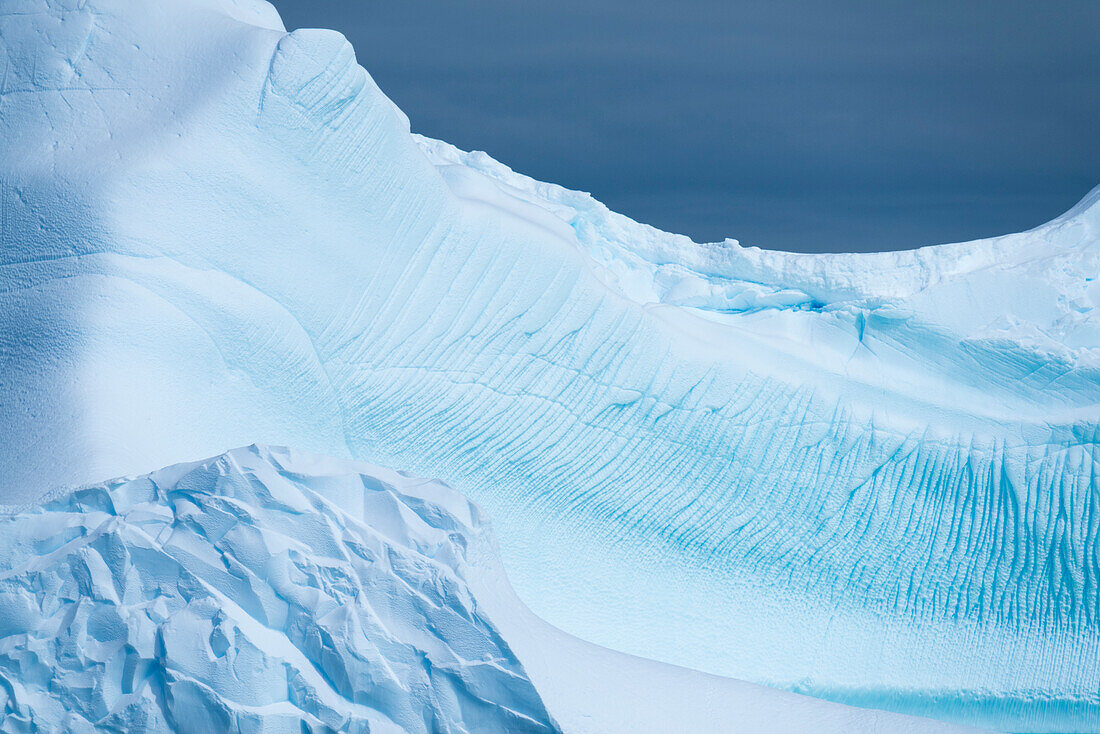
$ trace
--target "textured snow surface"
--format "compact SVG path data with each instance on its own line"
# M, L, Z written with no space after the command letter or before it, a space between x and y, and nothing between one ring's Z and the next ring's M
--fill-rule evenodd
M19 503L53 487L150 470L257 441L370 460L448 479L493 516L509 576L532 611L569 632L618 650L845 701L1017 730L1100 731L1100 454L1100 190L1058 220L1024 233L899 253L815 256L760 251L730 242L699 245L616 216L586 195L524 178L488 158L410 135L408 120L376 87L341 35L314 29L286 34L270 5L241 0L169 0L150 7L130 0L6 0L0 10L0 454L5 500Z
M0 727L3 731L250 732L547 732L558 731L518 660L473 599L462 574L467 541L481 531L477 507L447 488L376 467L346 466L309 456L252 447L200 463L174 466L147 476L62 492L42 505L0 519L0 555L6 562L0 581Z

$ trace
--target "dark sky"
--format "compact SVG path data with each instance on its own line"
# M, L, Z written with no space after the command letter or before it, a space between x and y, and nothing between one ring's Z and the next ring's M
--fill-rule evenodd
M731 237L767 248L806 251L888 250L969 239L1031 228L1066 210L1100 181L1100 0L686 0L274 0L288 28L325 27L342 31L354 44L359 61L411 119L414 130L494 157L527 175L585 191L632 218L706 242Z

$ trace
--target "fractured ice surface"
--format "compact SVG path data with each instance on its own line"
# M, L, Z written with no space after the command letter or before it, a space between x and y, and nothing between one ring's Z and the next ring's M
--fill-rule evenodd
M0 724L3 731L246 732L550 732L558 730L513 652L475 602L463 577L467 542L482 530L478 508L446 487L367 465L343 465L309 456L252 447L195 464L174 466L146 476L63 492L41 506L0 518L0 550L6 566L0 577Z
M150 8L128 0L8 0L0 13L0 361L0 462L5 500L18 503L52 487L149 470L258 441L366 459L446 478L490 511L516 591L536 613L571 633L620 650L850 702L1030 731L1100 731L1100 488L1096 470L1100 380L1100 191L1059 219L1025 233L901 253L813 256L768 252L728 242L700 245L612 214L590 197L522 177L485 157L415 136L335 32L305 30L287 34L266 3L174 0Z

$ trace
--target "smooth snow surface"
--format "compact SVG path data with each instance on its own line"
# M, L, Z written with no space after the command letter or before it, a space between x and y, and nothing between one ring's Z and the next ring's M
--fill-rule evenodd
M363 463L255 446L196 463L176 465L145 476L56 493L43 504L0 517L0 551L11 566L0 577L0 727L3 731L248 732L558 732L557 715L566 732L874 732L955 732L955 727L893 714L851 708L626 656L573 639L531 615L509 590L490 531L478 508L448 486ZM521 662L530 659L539 677L534 687Z
M150 470L258 441L365 459L449 479L493 516L509 576L532 611L570 633L617 650L849 702L1013 730L1100 732L1100 449L1100 189L1061 218L1026 233L899 253L815 256L762 251L729 242L699 245L616 216L586 195L524 178L488 158L409 134L409 121L376 87L340 34L314 29L285 34L271 6L246 0L167 0L152 6L128 0L4 0L0 15L0 465L6 501L23 502L50 488Z

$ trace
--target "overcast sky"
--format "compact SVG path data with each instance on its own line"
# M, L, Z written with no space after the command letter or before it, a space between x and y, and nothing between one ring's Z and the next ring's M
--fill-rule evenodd
M809 251L898 249L1018 231L1038 225L1070 207L1100 180L1100 0L686 0L274 0L288 28L323 27L341 30L354 44L359 61L410 118L415 131L493 156L527 175L585 191L632 218L706 242L731 237L767 248Z

